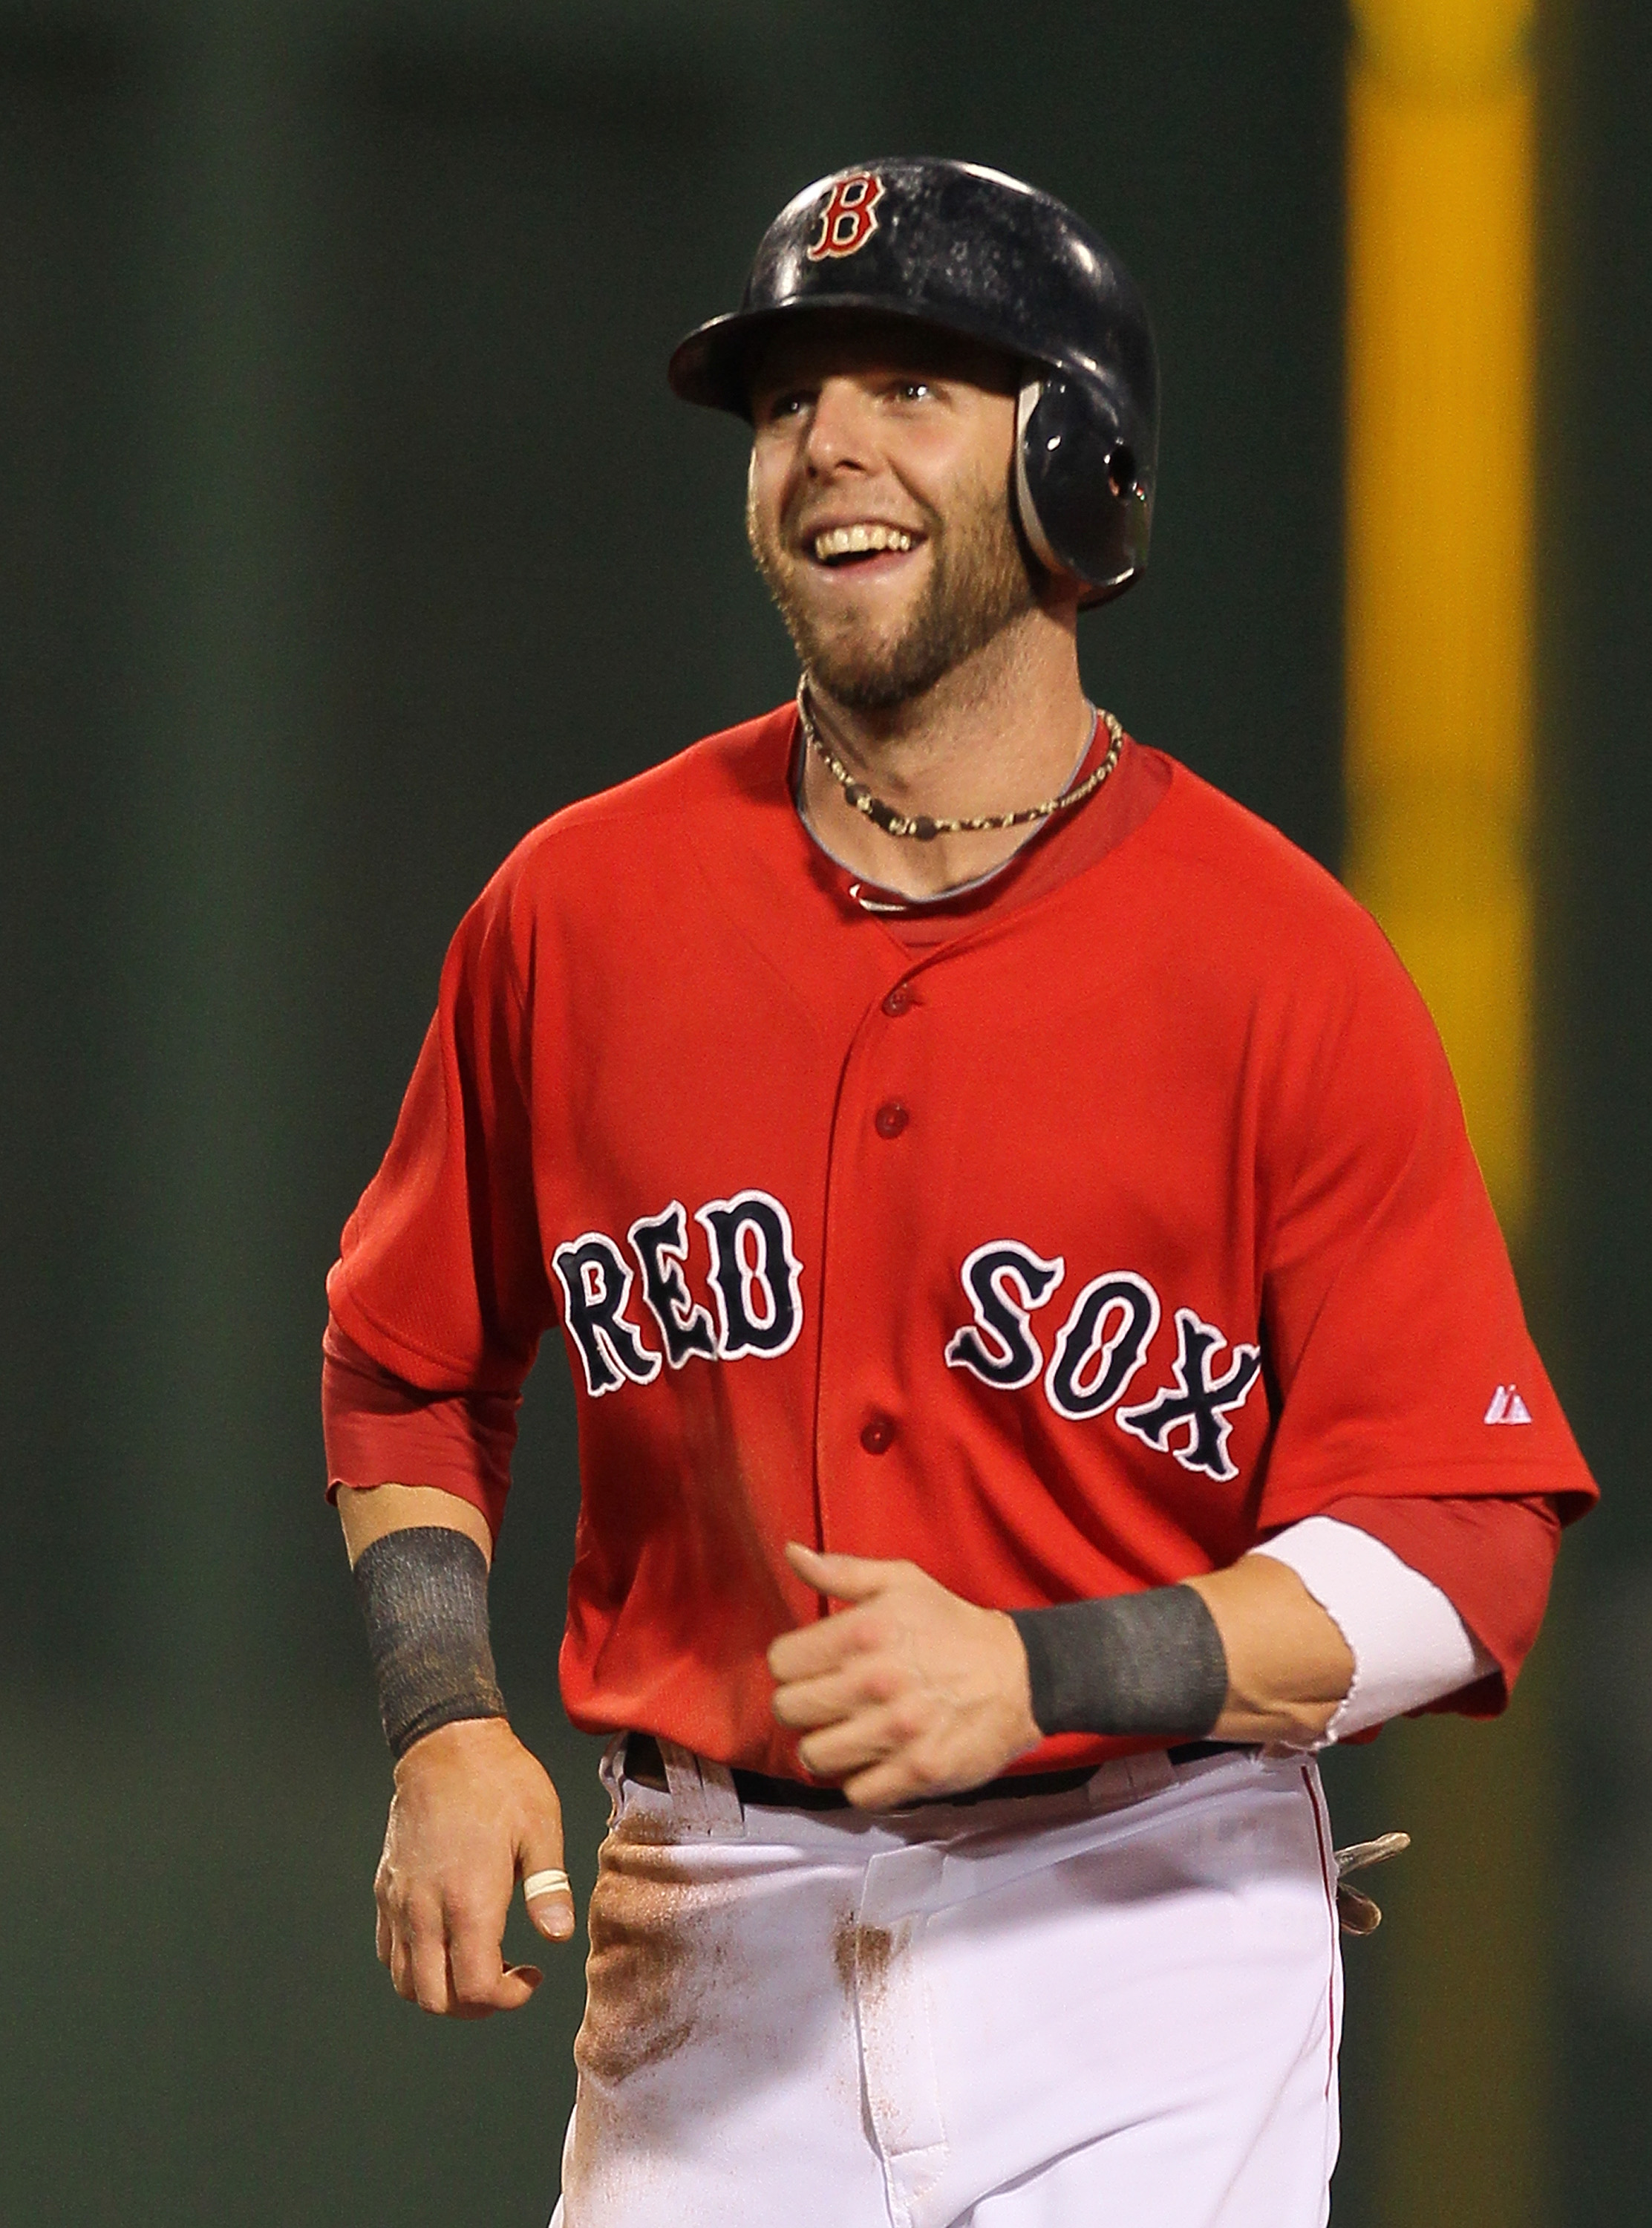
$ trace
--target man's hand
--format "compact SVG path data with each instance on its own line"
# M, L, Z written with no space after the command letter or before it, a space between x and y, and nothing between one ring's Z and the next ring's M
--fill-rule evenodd
M538 1967L503 1965L501 1939L515 1881L564 1865L560 1806L550 1777L501 1719L462 1720L440 1727L409 1746L398 1764L384 1847L375 1881L378 1956L389 1969L399 1994L430 2012L476 2020L526 2004L543 1977ZM533 1899L527 1910L536 1930L552 1943L568 1940L575 1927L571 1894L564 1888Z
M818 1553L794 1542L785 1549L792 1568L807 1585L852 1606L775 1640L767 1659L777 1685L772 1707L781 1724L806 1733L799 1751L807 1770L839 1783L855 1806L872 1810L969 1789L992 1779L1043 1738L1031 1715L1026 1654L1009 1617L966 1603L911 1563Z

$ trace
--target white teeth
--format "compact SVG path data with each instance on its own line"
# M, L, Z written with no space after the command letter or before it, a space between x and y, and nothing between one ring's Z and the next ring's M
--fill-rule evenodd
M900 529L881 523L856 523L816 535L813 547L817 561L825 561L836 557L888 550L908 552L914 547L912 537Z

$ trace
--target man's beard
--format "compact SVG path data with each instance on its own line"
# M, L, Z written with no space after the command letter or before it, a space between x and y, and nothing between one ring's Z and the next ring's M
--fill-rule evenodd
M796 555L769 534L752 503L747 505L748 535L755 560L787 626L802 666L820 688L844 707L862 712L888 711L922 695L1036 604L1034 584L1005 501L982 498L947 528L929 533L930 567L925 589L893 640L871 639L852 627L824 628L800 577L808 560Z

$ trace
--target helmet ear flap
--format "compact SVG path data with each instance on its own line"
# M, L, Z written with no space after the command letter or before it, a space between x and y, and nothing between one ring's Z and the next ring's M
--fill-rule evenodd
M1082 585L1081 604L1095 604L1122 592L1145 564L1151 526L1152 458L1138 458L1106 394L1072 377L1041 368L1024 382L1018 395L1014 477L1019 524L1034 554L1051 573L1076 579Z

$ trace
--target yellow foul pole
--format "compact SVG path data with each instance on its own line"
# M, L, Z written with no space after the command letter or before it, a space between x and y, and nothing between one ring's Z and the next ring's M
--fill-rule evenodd
M1530 800L1532 86L1528 54L1530 0L1355 0L1357 35L1350 99L1348 708L1349 878L1393 938L1429 1002L1452 1060L1480 1161L1511 1243L1525 1232L1530 1195L1530 904L1526 858Z
M1528 858L1532 792L1532 431L1533 103L1529 0L1355 0L1349 95L1347 710L1348 880L1389 933L1430 1004L1457 1074L1473 1141L1507 1235L1517 1248L1528 1229L1532 1188L1532 902ZM1538 2228L1542 2218L1547 2088L1541 1962L1546 1757L1542 1712L1525 1692L1503 1727L1435 1721L1389 1734L1386 1775L1395 1819L1417 1836L1407 1878L1394 1882L1392 1930L1376 1944L1389 2001L1380 2215L1390 2228Z

